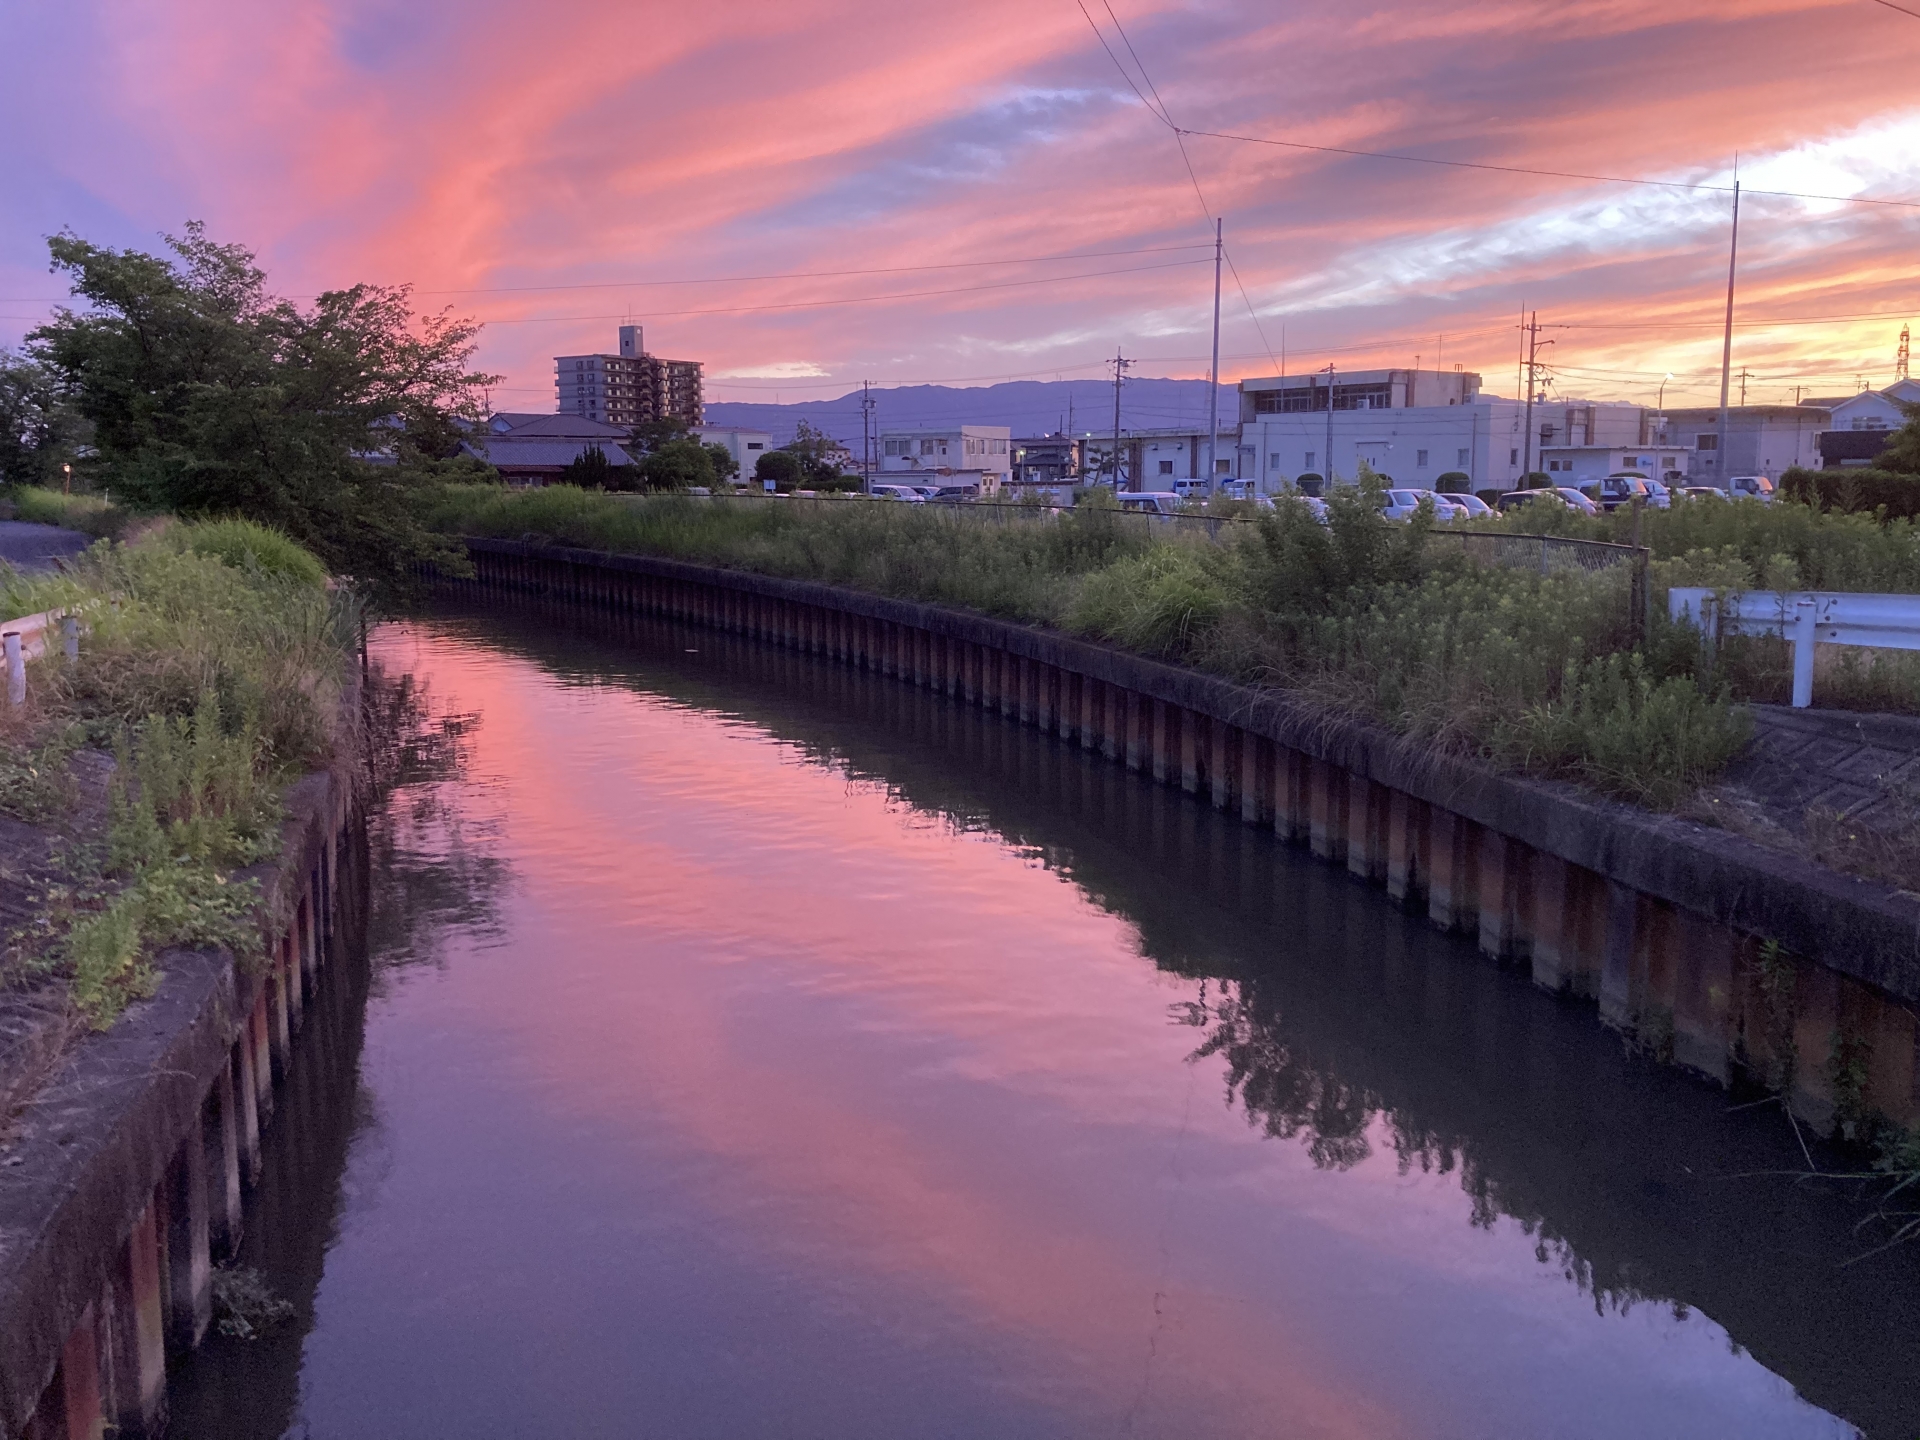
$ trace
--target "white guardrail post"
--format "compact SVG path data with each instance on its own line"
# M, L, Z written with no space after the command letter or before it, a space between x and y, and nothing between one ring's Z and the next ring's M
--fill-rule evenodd
M0 623L0 641L3 645L7 674L8 703L14 707L24 704L26 696L26 661L46 654L51 632L58 625L65 657L69 662L77 660L82 623L77 614L49 611Z
M1776 635L1791 642L1793 649L1792 706L1803 709L1811 705L1816 644L1823 643L1920 652L1920 595L1837 592L1750 592L1726 594L1699 587L1675 587L1670 590L1669 612L1672 620L1690 622L1701 628L1704 643L1715 644L1721 634Z

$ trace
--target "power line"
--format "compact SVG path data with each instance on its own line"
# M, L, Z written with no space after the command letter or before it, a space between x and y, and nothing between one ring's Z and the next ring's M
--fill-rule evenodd
M1911 10L1904 6L1894 3L1894 0L1874 0L1879 4L1914 18L1920 19L1920 11Z

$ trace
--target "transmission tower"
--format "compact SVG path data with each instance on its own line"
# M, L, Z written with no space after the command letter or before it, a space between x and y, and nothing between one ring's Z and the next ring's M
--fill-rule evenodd
M1904 324L1899 336L1895 366L1895 380L1904 380L1909 378L1910 345L1910 326Z

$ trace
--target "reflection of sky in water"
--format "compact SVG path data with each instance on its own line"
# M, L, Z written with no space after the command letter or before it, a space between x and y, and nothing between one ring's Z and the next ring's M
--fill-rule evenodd
M1317 1168L1302 1143L1265 1139L1224 1096L1224 1067L1177 1018L1199 988L1145 962L1134 927L993 834L958 830L739 722L628 691L576 684L417 627L381 638L389 665L412 663L453 711L481 711L466 779L439 791L449 809L415 839L467 822L512 876L488 925L448 934L436 969L396 971L369 1016L363 1071L384 1119L377 1151L355 1150L302 1375L304 1420L315 1436L452 1434L1365 1436L1834 1435L1848 1432L1735 1347L1713 1320L1652 1303L1604 1313L1509 1219L1476 1227L1458 1175L1400 1170L1383 1120L1371 1122L1371 1157L1347 1168Z

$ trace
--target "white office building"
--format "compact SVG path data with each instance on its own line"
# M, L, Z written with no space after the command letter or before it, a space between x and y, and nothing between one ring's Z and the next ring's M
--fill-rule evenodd
M962 425L948 428L883 431L879 438L879 473L890 480L918 472L922 479L906 483L937 483L944 478L956 483L977 484L982 495L996 493L1009 479L1011 429L1003 426Z
M772 448L771 433L744 427L709 425L701 425L692 430L691 434L703 444L724 446L739 467L734 480L742 483L752 480L759 457Z
M1241 382L1241 438L1246 476L1257 474L1263 493L1285 489L1306 474L1353 482L1363 464L1401 488L1430 489L1443 477L1462 473L1474 491L1517 489L1529 471L1578 473L1603 465L1591 479L1621 466L1612 463L1655 441L1644 406L1562 401L1527 403L1480 394L1481 377L1471 372L1380 370L1328 375L1250 379Z

